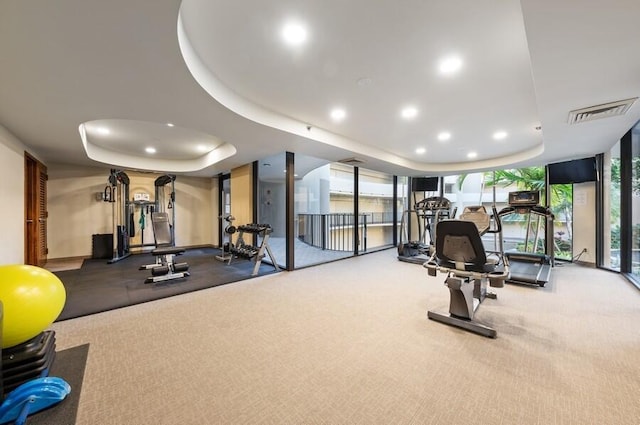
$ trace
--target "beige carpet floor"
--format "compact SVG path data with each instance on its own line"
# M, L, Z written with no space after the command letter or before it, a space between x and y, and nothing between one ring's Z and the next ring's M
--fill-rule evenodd
M555 268L551 282L544 288L510 285L497 290L498 300L487 299L480 307L476 318L497 329L498 337L492 340L426 319L428 308L446 312L449 296L441 275L431 278L421 266L397 261L393 249L293 272L285 272L55 324L58 349L91 343L76 423L108 425L225 424L640 424L640 292L617 274L574 265Z

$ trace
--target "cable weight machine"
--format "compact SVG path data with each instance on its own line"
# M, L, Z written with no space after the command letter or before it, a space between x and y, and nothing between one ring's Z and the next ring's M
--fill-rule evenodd
M154 212L170 212L171 245L175 245L175 225L176 213L174 208L176 199L175 192L175 185L176 175L170 174L166 174L158 177L154 182L155 190L155 203Z
M130 178L123 170L111 169L107 184L102 195L102 201L111 203L112 207L113 249L113 254L108 263L114 263L130 256L132 248L156 247L155 240L145 243L144 230L146 226L147 216L151 217L154 212L168 212L170 219L171 245L175 246L175 182L176 176L171 174L160 175L154 182L155 192L155 200L141 199L130 199ZM132 245L131 240L136 234L136 225L135 221L136 207L140 211L138 222L141 232L141 243Z
M127 214L128 210L129 186L130 180L128 176L123 170L111 169L107 185L104 190L103 201L111 203L112 207L113 247L113 254L112 258L108 263L114 263L130 256L129 235L133 225L130 219L131 215Z

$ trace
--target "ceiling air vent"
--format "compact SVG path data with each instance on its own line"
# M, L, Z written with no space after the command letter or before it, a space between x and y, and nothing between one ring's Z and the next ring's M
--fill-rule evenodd
M355 166L358 166L364 164L365 162L366 161L353 157L355 158L349 158L337 161L344 164Z
M624 115L638 98L634 98L593 106L572 111L569 113L568 122L570 124L574 124L597 119L620 115Z

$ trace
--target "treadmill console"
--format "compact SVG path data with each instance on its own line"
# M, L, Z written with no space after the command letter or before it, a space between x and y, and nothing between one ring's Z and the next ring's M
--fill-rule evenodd
M436 196L426 198L416 203L415 208L417 210L433 211L440 210L447 210L451 208L451 202L447 198Z
M513 207L531 207L539 205L540 196L539 191L518 191L514 192L509 192L509 205Z

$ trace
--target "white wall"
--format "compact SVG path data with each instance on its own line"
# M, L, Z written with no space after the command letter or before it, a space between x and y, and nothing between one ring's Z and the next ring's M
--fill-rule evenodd
M589 263L595 264L596 260L595 254L596 236L596 206L595 182L588 182L584 183L574 184L573 189L573 256L578 256L585 247L588 251L581 255L579 261Z
M0 180L0 197L4 206L0 210L0 221L2 225L2 243L0 243L0 264L24 264L24 223L25 217L24 208L25 204L24 195L24 153L26 147L0 124L0 168L4 176Z

